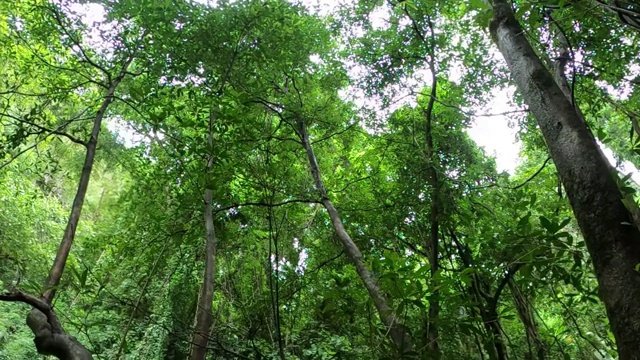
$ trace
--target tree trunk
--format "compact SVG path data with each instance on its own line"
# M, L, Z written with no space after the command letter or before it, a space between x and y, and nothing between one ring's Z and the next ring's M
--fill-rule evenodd
M439 346L439 331L438 327L440 308L440 294L437 276L439 268L439 241L438 237L439 231L439 226L438 213L439 209L438 205L439 197L437 184L437 180L430 181L432 188L430 212L430 234L428 246L429 250L430 272L430 285L433 290L429 302L429 308L426 335L428 343L426 344L429 351L429 359L441 359L441 352ZM435 178L435 170L432 169L433 178ZM428 166L433 167L430 163Z
M206 241L205 248L206 252L204 277L196 313L195 325L192 340L192 344L190 360L206 360L207 348L212 320L211 315L214 285L216 258L216 240L212 208L213 192L211 188L210 177L210 173L213 163L213 127L215 118L212 111L209 121L209 134L208 138L209 152L206 168L207 174L207 180L204 194Z
M380 288L377 279L365 265L362 253L346 231L339 214L329 198L326 189L322 180L318 164L307 133L306 126L303 121L298 121L298 130L303 146L306 151L310 166L310 170L316 187L322 198L322 203L329 215L336 233L341 241L348 256L353 263L359 276L364 284L371 297L383 324L389 328L389 334L393 343L402 354L408 354L413 352L413 347L409 333L402 323L400 322Z
M584 115L575 101L574 94L570 86L565 73L565 69L568 61L571 60L571 55L569 42L565 35L565 32L561 30L559 26L550 15L550 25L554 25L557 27L556 32L556 37L558 41L558 51L559 55L553 64L553 76L558 85L567 99L574 107L576 113L584 124L588 128ZM623 193L623 202L629 211L633 219L634 224L640 228L640 211L632 195L628 193ZM605 158L607 164L610 172L616 179L619 178L618 170ZM598 145L601 155L604 159L604 154ZM551 28L548 30L551 32Z
M54 261L47 277L44 290L41 296L43 302L46 306L33 307L26 319L27 324L34 334L34 342L38 353L45 355L51 355L63 360L92 360L92 354L76 339L65 332L50 305L54 297L62 276L74 240L89 182L94 162L98 139L104 117L109 106L113 100L116 89L127 73L127 69L133 60L133 55L123 65L119 73L110 84L99 109L96 114L89 140L86 143L86 154L78 186L68 221Z
M547 349L539 334L537 324L532 307L525 295L521 292L514 280L510 280L509 285L517 312L520 319L523 324L529 345L529 358L532 359L545 360ZM531 343L533 343L535 350L535 357L531 348Z
M431 66L432 78L432 84L431 97L427 107L425 116L426 120L425 130L426 150L426 159L428 182L430 189L430 212L429 219L430 225L429 240L426 245L429 250L430 274L430 285L433 289L431 297L429 299L429 309L426 333L428 343L426 344L429 351L429 357L436 360L441 358L441 352L439 346L439 331L438 327L440 308L440 293L437 277L439 269L439 230L440 196L440 184L435 164L437 160L435 156L432 131L433 115L433 108L437 93L437 80L434 66Z
M480 316L487 335L491 337L491 342L485 347L489 355L492 360L506 360L506 352L499 318L497 312L498 301L503 288L503 283L511 277L510 271L504 276L509 276L503 280L496 290L494 297L488 294L490 286L481 276L476 270L471 273L472 279L469 290L474 301L469 307L471 312ZM473 269L473 255L468 246L460 241L453 229L449 229L450 236L458 251L461 260L466 269Z
M640 274L634 269L640 262L640 231L633 224L633 217L622 201L623 197L610 171L607 161L602 155L593 135L562 91L547 68L542 63L529 43L509 4L504 0L493 0L494 15L490 27L491 36L506 60L514 80L540 127L563 184L591 256L599 286L599 295L605 306L618 347L620 360L640 359L640 354L637 350L640 339L640 307L636 305L640 295Z
M107 110L113 99L116 89L126 74L126 72L133 58L129 58L118 75L111 83L96 115L90 137L86 144L86 154L76 194L73 201L70 216L68 220L62 240L58 248L56 256L45 284L45 289L42 295L50 304L55 295L56 289L60 282L70 250L74 240L91 174L94 162L96 149L103 119Z
M486 328L491 338L492 343L495 349L496 360L507 360L507 355L505 347L498 315L495 309L491 308L483 312L482 318Z

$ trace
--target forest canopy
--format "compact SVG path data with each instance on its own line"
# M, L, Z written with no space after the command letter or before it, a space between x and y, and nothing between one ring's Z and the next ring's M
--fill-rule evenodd
M640 359L640 223L635 168L640 166L640 6L630 0L467 0L298 1L276 0L165 1L101 0L0 0L0 359L56 358L63 360L114 359L491 359ZM470 136L470 129L481 122L496 143L519 142L518 162L509 173L496 167L496 159ZM504 139L498 129L508 121L516 137Z

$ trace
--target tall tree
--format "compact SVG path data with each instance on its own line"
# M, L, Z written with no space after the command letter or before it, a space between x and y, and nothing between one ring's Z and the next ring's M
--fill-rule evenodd
M620 190L591 132L560 88L529 43L508 2L504 1L493 1L494 13L490 28L492 37L503 55L511 71L513 78L539 125L557 169L588 247L600 287L599 294L606 307L621 359L637 359L636 345L640 340L640 309L633 305L640 294L640 276L635 269L640 262L640 233L634 223L632 215L623 202Z
M529 92L493 94L509 83L509 71L483 30L495 13L486 2L457 3L436 0L356 2L335 9L306 7L283 0L249 0L210 2L66 1L27 1L0 4L0 67L5 77L0 83L0 251L0 292L32 306L0 302L0 358L36 358L31 330L14 325L35 305L38 324L65 329L47 339L104 358L184 359L195 358L340 358L359 359L418 358L505 359L614 358L616 348L597 289L607 290L608 307L621 314L613 284L604 289L586 265L590 256L565 196L570 189L592 228L605 232L594 248L614 244L594 259L601 265L623 252L628 238L607 239L613 233L594 216L613 217L598 210L584 210L586 204L613 205L613 196L581 170L597 169L572 147L584 133L561 112L571 108L619 160L640 164L637 119L640 92L634 89L639 44L634 24L637 7L625 1L613 5L579 1L560 4L519 2L512 8L522 27L514 37L506 21L493 27L505 39L517 39L524 32L554 82L560 87L549 94L539 90L549 77L530 78L538 60L532 56L513 72L527 78ZM496 162L471 140L483 126L470 129L475 120L490 127L510 120L523 147L515 171L497 173ZM52 240L71 230L67 211L85 192L70 254ZM624 205L632 209L635 185L628 177L614 180ZM57 272L49 277L57 286L42 288L50 266L45 261L59 248ZM91 172L77 171L87 162L87 144L96 139ZM503 40L515 64L522 64L521 48ZM135 57L109 98L110 86L131 56ZM489 101L514 107L498 111L479 109ZM599 280L632 278L598 270ZM531 114L547 116L541 133ZM551 95L564 97L569 105L553 106ZM110 98L99 128L96 115ZM522 106L526 103L544 98L545 105ZM592 181L579 190L574 179ZM55 302L32 295L43 291ZM635 227L629 218L620 227Z
M64 233L40 297L29 295L17 288L1 296L1 300L25 302L33 307L27 318L27 323L34 335L36 347L40 354L53 355L61 359L92 359L91 353L73 337L66 333L52 308L52 303L62 277L75 237L93 168L98 140L109 105L113 102L118 86L129 73L130 66L136 57L138 39L130 42L120 38L123 50L116 54L113 63L107 63L87 49L82 40L82 29L78 27L78 23L68 17L64 4L59 5L47 4L36 10L52 22L53 28L58 34L61 45L76 49L77 59L71 57L67 63L78 65L84 62L88 65L82 71L88 80L102 88L101 101L97 109L89 108L84 111L95 111L92 128L87 140L79 140L63 132L47 130L45 126L29 122L29 125L46 132L60 134L85 146L86 151L81 173ZM15 28L16 38L20 38L31 30L35 36L31 39L23 38L26 49L32 46L33 57L43 66L51 68L62 76L69 76L72 71L63 63L58 65L49 63L46 59L38 55L37 45L38 35L49 39L49 34L42 34L38 24L31 22L27 29ZM93 80L94 73L100 74L104 80ZM46 97L55 95L46 93L42 95L30 95ZM19 90L12 90L17 94L25 95ZM3 116L12 118L10 113ZM73 90L80 91L81 86ZM27 21L34 21L31 17Z
M204 207L205 205L204 218L206 235L205 248L205 264L203 281L196 312L196 319L192 343L191 360L203 360L206 358L208 341L212 318L211 313L213 297L215 275L216 253L216 238L213 214L213 194L211 177L208 177L206 188L204 194ZM213 112L210 114L208 139L209 153L206 162L206 173L211 173L213 165L214 134L215 116Z

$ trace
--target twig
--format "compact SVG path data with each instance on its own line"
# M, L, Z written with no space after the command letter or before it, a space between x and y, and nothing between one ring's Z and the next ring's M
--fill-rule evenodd
M245 206L254 206L271 207L269 208L283 206L289 204L296 203L319 204L323 203L319 200L307 199L294 199L278 203L256 202L237 203L235 204L219 208L214 211L214 215L224 211L231 210L229 209Z

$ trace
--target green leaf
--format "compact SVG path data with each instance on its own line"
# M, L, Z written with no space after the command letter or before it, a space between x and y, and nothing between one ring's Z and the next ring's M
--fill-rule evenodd
M560 230L564 228L570 223L572 219L570 218L565 218L560 224L558 227L558 230Z
M540 216L539 219L542 227L544 227L549 233L554 234L557 230L557 225L553 224L550 220L543 216Z
M478 9L484 9L482 10L492 9L491 5L488 1L482 0L469 0L469 4L471 9L477 10Z
M529 212L519 220L518 224L518 228L523 228L527 225L529 224L529 220L532 214L530 213L532 212Z

